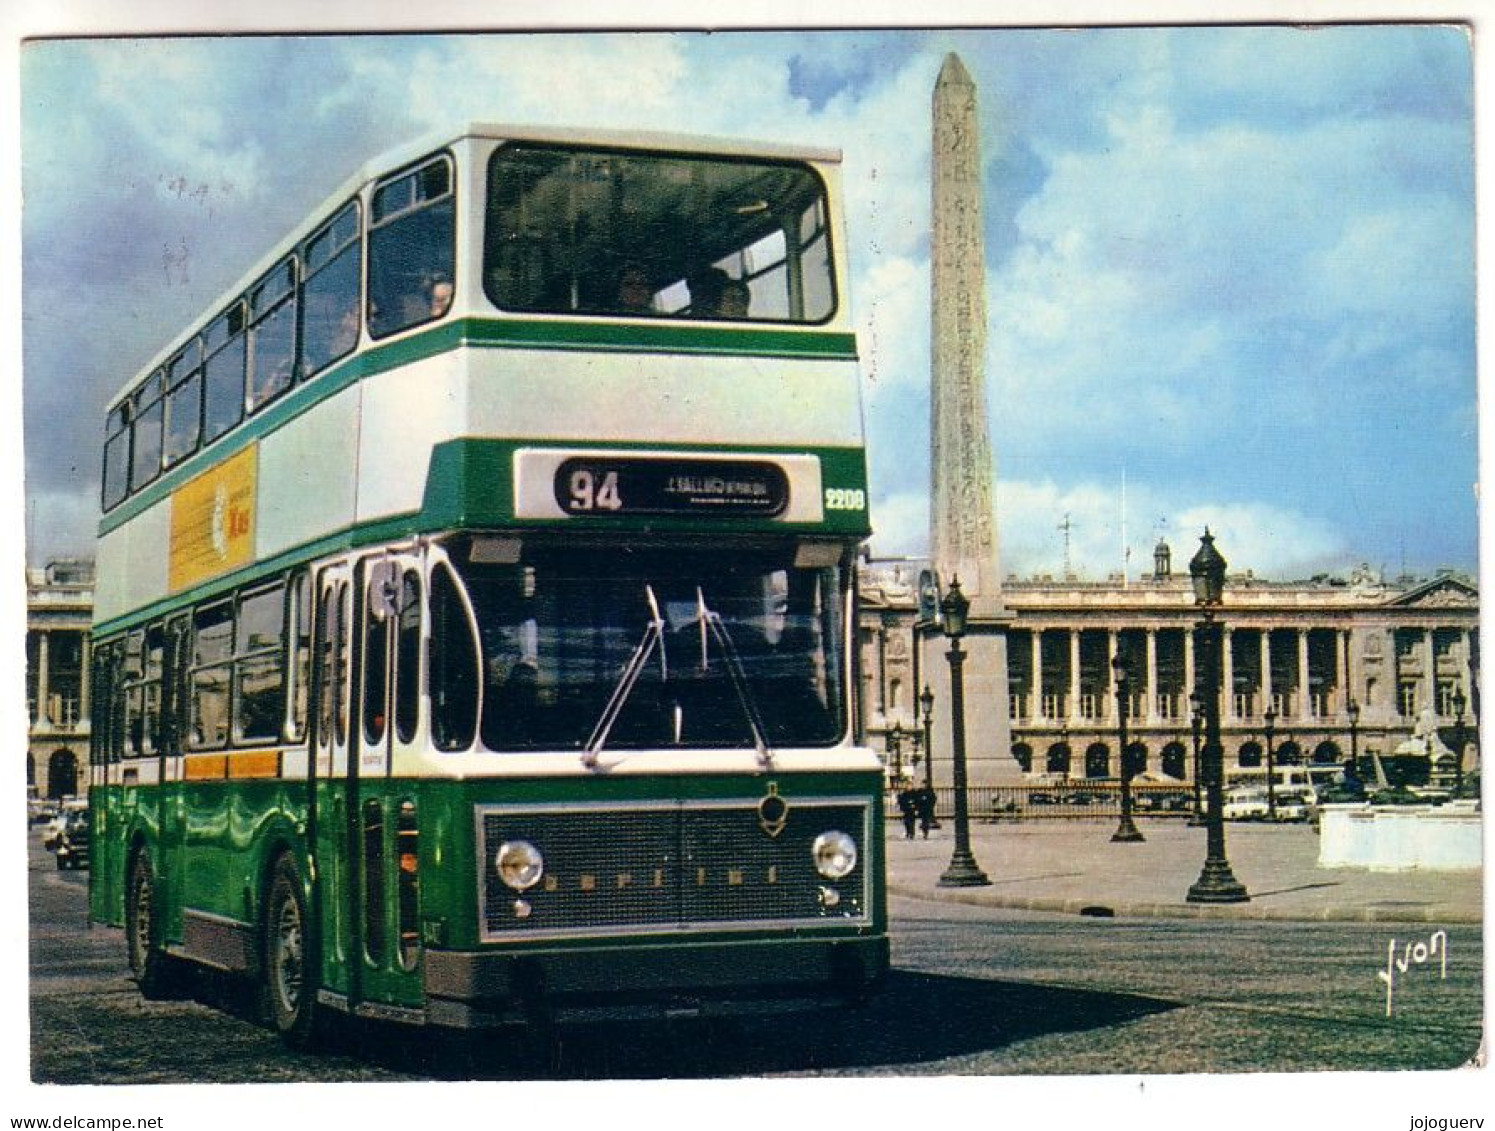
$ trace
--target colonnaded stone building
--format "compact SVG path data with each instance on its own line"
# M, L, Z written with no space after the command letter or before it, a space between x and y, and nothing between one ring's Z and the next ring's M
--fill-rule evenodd
M1431 776L1446 779L1453 773L1457 747L1464 746L1463 769L1476 769L1478 744L1478 592L1467 579L1445 572L1432 579L1385 582L1363 567L1350 577L1279 583L1241 574L1228 577L1222 614L1226 635L1222 737L1227 773L1264 765L1267 708L1274 710L1273 747L1277 765L1341 765L1352 755L1419 755L1430 759ZM1113 660L1119 655L1124 663L1127 731L1134 773L1183 782L1194 780L1190 693L1194 685L1196 608L1187 569L1174 570L1169 545L1158 543L1151 575L1127 580L1007 579L1002 592L1012 619L1007 628L1009 747L993 751L989 734L969 731L967 742L980 759L1004 765L1001 781L1117 777L1119 772L1118 705ZM861 722L867 739L908 775L924 740L919 694L939 674L918 669L943 653L936 625L920 621L917 587L926 562L872 560L862 567L859 626ZM933 696L936 785L949 786L946 698Z
M28 706L27 785L41 797L56 798L86 793L89 740L89 634L93 603L94 570L92 562L69 560L27 570L26 689Z

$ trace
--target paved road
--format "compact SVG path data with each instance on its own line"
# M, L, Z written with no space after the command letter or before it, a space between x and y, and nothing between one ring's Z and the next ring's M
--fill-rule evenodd
M551 1061L492 1040L454 1041L399 1028L360 1026L341 1032L331 1051L315 1056L291 1054L255 1022L251 996L232 980L196 977L182 1000L143 1003L125 975L120 932L84 926L85 875L56 873L33 837L31 854L32 1076L36 1082L71 1083L563 1078L575 1080L799 1075L1140 1074L1267 1070L1452 1068L1474 1056L1480 1041L1482 929L1473 923L1447 926L1447 977L1426 963L1399 974L1390 1019L1377 970L1385 967L1387 946L1429 936L1423 924L1301 923L1086 918L893 897L895 971L882 995L855 1013L800 1022L594 1028L565 1034Z

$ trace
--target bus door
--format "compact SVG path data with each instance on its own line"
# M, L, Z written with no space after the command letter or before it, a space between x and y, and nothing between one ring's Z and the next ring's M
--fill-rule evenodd
M158 729L159 771L159 842L164 866L156 881L162 893L161 907L165 910L164 932L167 938L181 938L181 909L184 892L186 801L183 784L185 729L189 724L188 670L191 660L191 618L181 613L165 625L164 658L161 688L161 717L167 722Z
M406 947L400 944L402 914L397 902L405 892L399 873L400 846L406 796L390 776L396 741L408 734L404 711L395 712L396 668L401 621L410 619L412 594L417 635L419 628L419 563L413 556L381 554L326 569L320 576L317 759L320 799L317 839L321 875L319 919L324 929L324 987L346 996L351 1007L365 1002L418 1004L421 996L418 975ZM418 673L419 647L407 661L412 677Z
M421 998L413 868L414 800L409 778L391 775L400 750L412 746L417 739L421 614L421 574L419 558L408 554L386 554L364 559L355 571L355 675L350 726L350 770L347 791L351 815L347 844L355 861L354 880L350 885L352 934L357 940L360 998L389 1005L419 1005Z
M350 876L348 849L349 708L352 637L352 569L348 562L338 562L317 572L314 646L315 682L312 748L316 819L313 846L316 862L311 917L318 926L322 963L320 986L334 993L351 996L353 990L348 955L354 953L348 912Z

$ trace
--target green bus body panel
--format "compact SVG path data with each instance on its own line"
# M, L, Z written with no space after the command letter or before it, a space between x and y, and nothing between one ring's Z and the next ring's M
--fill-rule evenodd
M771 446L683 445L602 441L588 444L477 439L462 439L442 443L433 448L419 523L426 532L455 527L522 525L534 528L588 532L739 534L811 534L837 538L866 538L871 532L866 510L825 511L822 521L811 523L782 522L769 518L666 516L595 515L515 520L513 454L518 449L679 451L683 456L703 450L769 458L776 454L796 454ZM821 461L822 491L839 488L866 491L867 475L864 448L812 448L807 451Z
M378 800L383 808L384 903L381 912L385 942L382 964L371 965L349 928L358 915L356 895L363 845L347 845L349 783L342 779L316 781L315 821L308 807L308 783L299 780L170 782L164 786L95 786L95 822L104 821L90 880L90 919L115 925L124 924L125 872L132 844L139 842L149 853L159 881L163 940L174 947L183 940L183 911L189 908L234 922L257 941L269 869L278 854L289 849L305 882L321 963L321 988L363 1000L419 1009L424 999L421 964L405 970L399 959L397 812L407 799L416 805L418 836L418 929L424 944L452 950L597 952L599 960L626 962L628 947L707 943L717 938L766 945L799 937L785 930L694 932L686 939L670 932L494 944L481 942L478 915L482 863L476 860L475 805L484 804L670 803L704 799L753 801L764 796L770 780L791 808L799 797L865 798L869 807L869 843L860 846L867 862L872 903L867 924L817 929L817 938L881 938L887 927L881 776L877 771L820 771L742 775L709 774L454 780L377 777L356 783L357 805ZM180 800L185 836L164 844L158 815ZM314 829L315 852L307 839Z

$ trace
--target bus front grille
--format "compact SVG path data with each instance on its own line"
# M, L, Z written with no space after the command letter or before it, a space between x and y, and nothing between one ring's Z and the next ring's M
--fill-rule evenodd
M870 921L867 891L870 809L865 801L838 799L795 800L778 828L760 818L757 802L689 802L655 806L589 805L477 806L482 936L485 941L568 936L857 925ZM501 843L527 840L544 855L543 878L526 892L515 892L499 878L493 865ZM832 829L850 834L858 844L859 858L850 874L832 882L822 878L813 866L812 845L817 836Z

